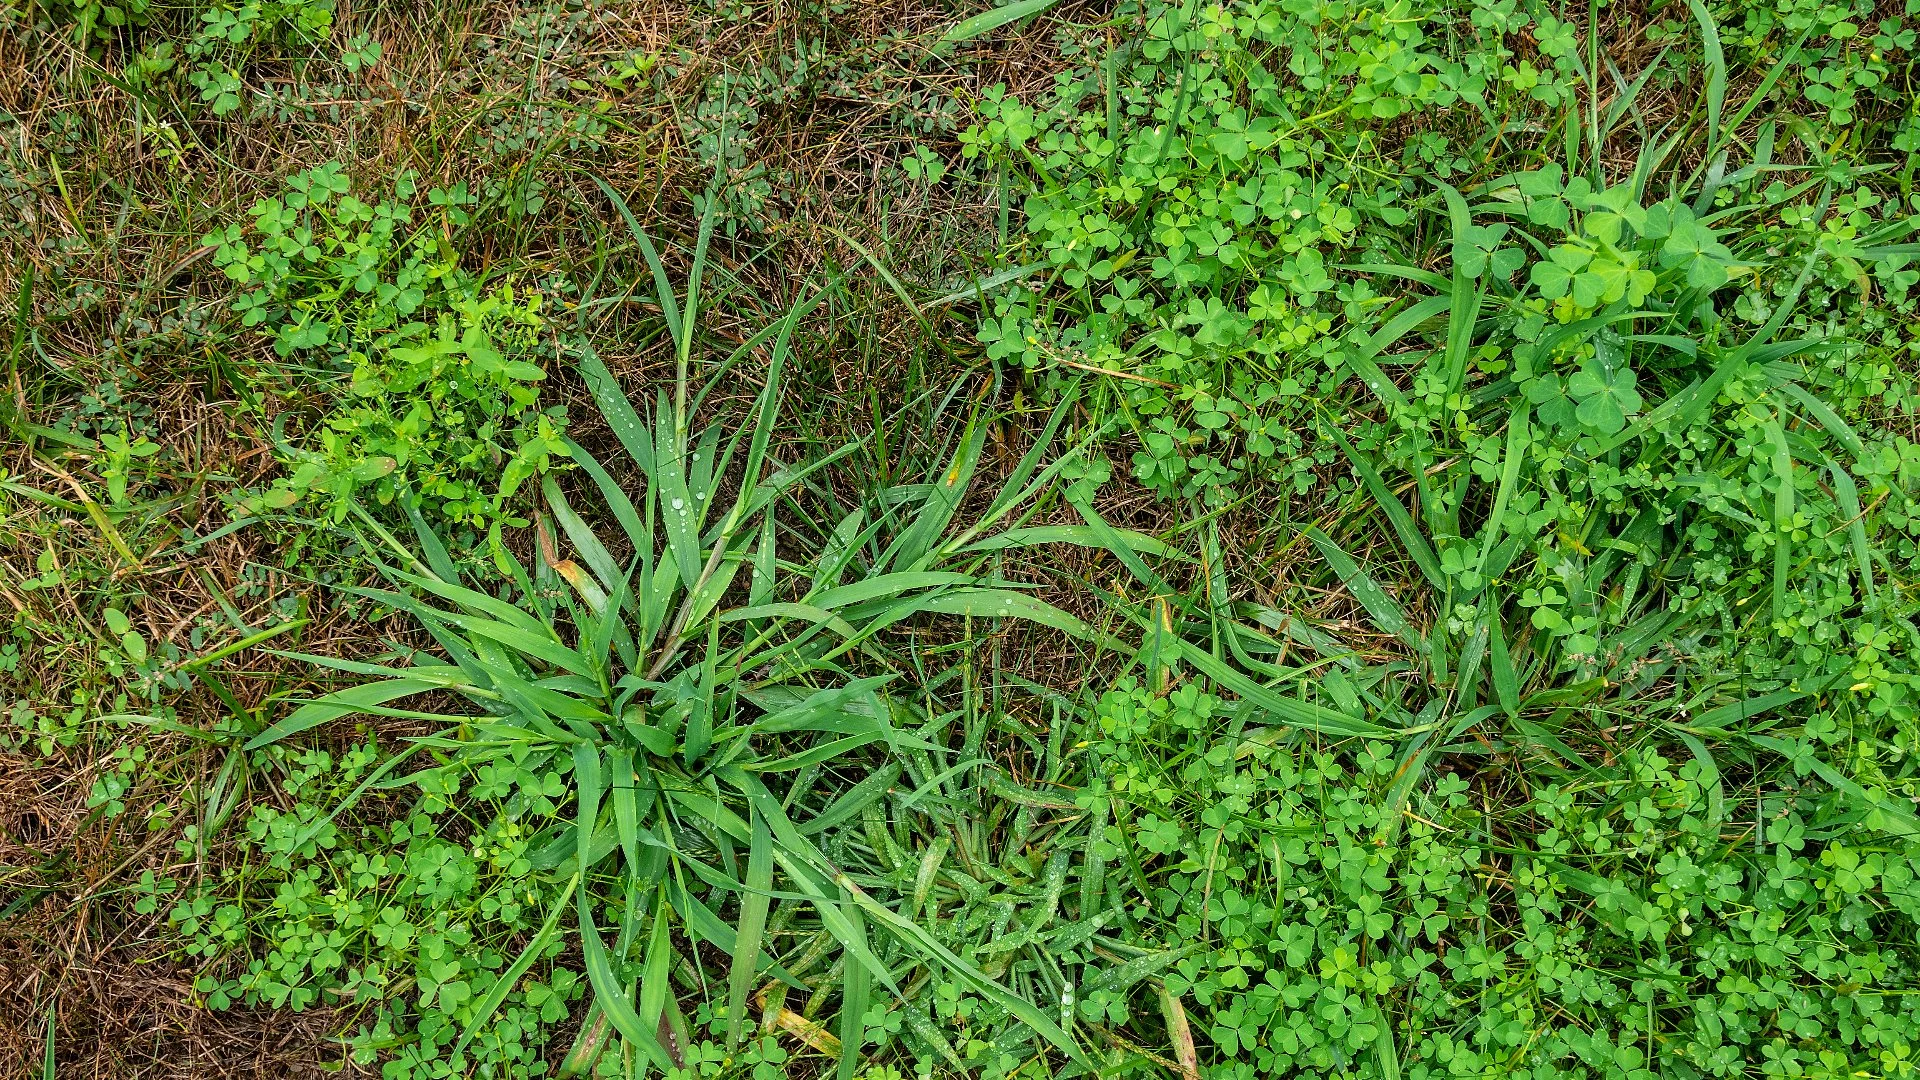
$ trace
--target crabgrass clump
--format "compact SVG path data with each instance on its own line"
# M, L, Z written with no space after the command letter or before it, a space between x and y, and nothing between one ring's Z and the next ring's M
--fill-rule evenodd
M354 590L417 621L453 662L418 652L374 662L301 658L376 680L322 697L250 736L239 753L282 758L286 740L347 716L396 712L442 725L373 771L374 754L357 751L328 782L338 808L256 809L247 846L267 857L267 873L239 871L173 909L202 963L244 975L209 973L199 983L212 1004L313 1005L324 993L382 1004L359 1047L395 1049L388 1075L425 1076L463 1068L477 1032L496 1034L486 1067L520 1068L533 1060L510 1051L495 1016L511 1000L562 1010L574 978L554 968L536 993L519 980L558 953L563 915L578 936L594 1014L569 1057L581 1069L638 1058L665 1073L770 1053L748 1030L749 996L780 984L810 990L767 953L769 926L841 956L825 982L840 993L841 1080L852 1077L868 1032L869 1005L915 966L993 1006L1017 1034L1077 1058L1079 1050L1044 1010L1006 989L915 923L874 899L843 869L851 836L875 823L866 811L898 774L868 748L922 746L945 725L917 715L913 696L885 689L916 666L880 646L886 627L925 615L1015 617L1071 627L1072 618L1005 585L989 568L996 555L1054 541L1057 530L1013 528L1051 479L1037 446L977 519L955 522L985 441L979 427L933 481L885 491L808 535L777 534L771 511L822 465L780 467L768 452L791 333L806 304L726 358L722 373L771 340L771 365L750 426L694 434L690 422L713 384L695 394L689 384L706 247L718 206L710 199L684 298L676 297L648 236L633 231L659 283L658 301L678 356L678 384L643 418L590 349L580 359L598 403L643 483L630 495L586 449L566 441L565 452L591 480L617 532L596 532L548 477L535 567L499 551L512 602L466 586L441 534L411 505L417 555L361 510L360 520L405 566L381 568L402 592ZM335 819L387 772L422 749L423 765L394 783L422 792L411 815L339 852ZM733 958L723 989L708 994L700 1017L727 1046L693 1042L680 1000L705 981L678 977L706 948ZM388 705L434 689L461 695L476 714L403 712ZM854 795L816 783L827 768L870 774ZM509 965L504 943L537 923L540 929ZM467 822L468 844L446 842L454 820ZM327 772L324 755L296 775Z

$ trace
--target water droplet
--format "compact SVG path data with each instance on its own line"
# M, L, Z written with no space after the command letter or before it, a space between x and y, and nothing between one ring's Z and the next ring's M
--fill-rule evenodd
M671 504L672 509L678 511L683 511L684 503L680 498L676 497L672 499Z

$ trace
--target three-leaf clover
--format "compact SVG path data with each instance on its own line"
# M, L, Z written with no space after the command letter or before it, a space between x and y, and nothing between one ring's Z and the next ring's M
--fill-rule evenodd
M1728 282L1728 268L1735 260L1730 250L1716 240L1714 231L1699 223L1688 207L1681 205L1674 210L1671 229L1661 250L1661 264L1668 268L1685 267L1687 284L1695 288L1713 289Z
M1524 252L1516 247L1501 248L1501 243L1508 231L1509 226L1496 224L1485 226L1468 226L1454 242L1454 260L1461 271L1469 277L1478 278L1490 270L1494 278L1503 279L1510 277L1524 261Z
M1534 36L1540 52L1545 56L1556 57L1570 54L1578 47L1573 23L1545 15L1538 22L1534 30Z
M1605 364L1590 358L1568 379L1567 390L1577 403L1575 413L1581 423L1607 434L1615 434L1624 428L1627 418L1637 413L1643 405L1643 398L1635 389L1636 376L1629 367Z

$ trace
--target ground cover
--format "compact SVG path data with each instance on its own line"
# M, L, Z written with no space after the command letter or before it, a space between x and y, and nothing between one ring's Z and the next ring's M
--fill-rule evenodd
M0 10L0 291L9 299L0 544L0 1068L30 1076L724 1076L1904 1076L1916 1066L1915 535L1916 19L1897 3L1544 4L1489 0L964 5L132 3L13 0Z

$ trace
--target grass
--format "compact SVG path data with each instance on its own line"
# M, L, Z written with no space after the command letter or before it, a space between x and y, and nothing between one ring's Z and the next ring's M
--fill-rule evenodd
M1415 3L644 6L543 0L425 12L308 0L140 5L0 0L0 296L4 294L0 567L0 1070L10 1075L771 1076L1909 1076L1916 1067L1915 602L1915 117L1904 89L1916 18L1871 5Z

